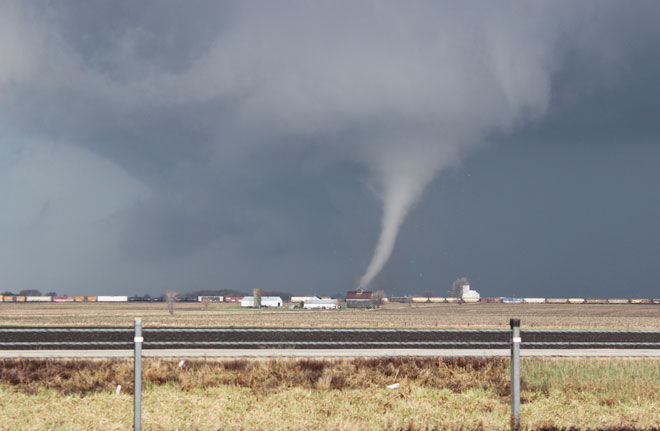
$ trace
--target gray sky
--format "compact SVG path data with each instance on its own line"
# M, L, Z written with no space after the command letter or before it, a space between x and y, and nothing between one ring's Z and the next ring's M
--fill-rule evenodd
M361 283L399 295L430 291L443 296L455 278L465 275L484 296L529 296L660 297L660 198L658 194L660 150L660 5L656 2L374 2L119 2L85 1L19 2L0 0L0 281L2 290L36 289L71 294L141 294L216 288L281 290L323 294L343 292Z

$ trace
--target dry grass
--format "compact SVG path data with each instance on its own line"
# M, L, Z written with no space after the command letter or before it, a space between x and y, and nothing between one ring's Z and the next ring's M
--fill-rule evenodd
M492 359L387 359L328 360L275 360L189 361L179 368L176 361L146 360L144 366L144 430L308 430L382 430L507 429L509 410L508 364L506 360ZM527 359L523 362L522 429L541 430L575 429L640 430L660 429L660 360L551 360ZM132 409L130 361L52 361L5 361L0 364L0 429L129 430L132 423ZM118 395L113 394L117 383L125 389ZM400 383L398 389L386 389L387 384Z
M227 385L249 388L256 393L264 393L296 387L311 389L362 389L383 387L396 381L413 382L423 387L443 387L459 393L472 388L492 389L504 396L509 392L509 384L505 371L509 362L500 358L367 358L347 360L300 359L296 360L188 360L180 367L177 360L143 360L143 379L145 383L158 386L170 384L183 391ZM120 384L125 392L133 393L132 360L61 360L9 359L0 361L0 383L12 385L17 391L34 394L43 389L55 390L64 395L76 394L84 395L94 392L112 392Z
M388 304L380 310L351 310L329 311L294 310L261 310L241 309L225 304L212 306L206 311L202 304L192 303L177 304L174 316L168 313L164 303L135 303L113 304L90 303L78 304L18 304L0 303L0 326L16 325L23 326L131 326L134 317L142 317L145 327L169 326L226 327L353 327L380 328L488 328L497 329L508 328L509 317L521 317L523 328L620 329L638 329L657 330L660 326L660 306L656 305L540 304L417 304L410 307L404 304Z

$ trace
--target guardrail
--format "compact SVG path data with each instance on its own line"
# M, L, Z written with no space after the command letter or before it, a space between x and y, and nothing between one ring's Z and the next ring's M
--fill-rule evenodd
M141 430L142 348L228 348L237 349L260 348L305 348L309 349L328 348L391 348L502 349L511 348L511 428L518 431L520 422L520 348L586 348L660 349L660 331L594 330L589 331L569 330L535 330L521 331L519 319L510 319L510 330L377 329L250 328L142 328L142 318L136 318L134 328L35 328L17 327L0 329L0 349L72 349L123 349L132 348L134 352L134 430ZM201 337L206 340L190 340Z

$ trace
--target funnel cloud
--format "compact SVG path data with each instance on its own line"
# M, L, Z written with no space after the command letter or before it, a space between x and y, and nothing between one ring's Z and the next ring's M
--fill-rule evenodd
M647 256L657 256L655 198L641 195L658 181L653 165L641 170L636 167L657 159L660 56L660 6L652 1L629 4L613 1L552 2L390 1L282 2L202 1L193 8L174 1L104 2L29 2L0 0L0 196L6 197L0 210L0 280L7 290L35 289L72 294L151 294L198 289L288 290L297 293L334 294L357 286L406 293L428 290L444 292L458 275L467 274L483 295L511 294L497 289L513 284L511 268L520 269L522 284L547 289L572 284L555 282L558 272L592 290L604 284L649 286L660 272ZM542 173L566 188L529 189ZM601 165L620 175L606 190L599 187L614 177L595 175ZM630 224L617 208L640 208L639 219ZM638 279L613 282L622 274L639 274ZM529 296L550 296L552 292L528 292ZM615 157L630 156L628 166Z

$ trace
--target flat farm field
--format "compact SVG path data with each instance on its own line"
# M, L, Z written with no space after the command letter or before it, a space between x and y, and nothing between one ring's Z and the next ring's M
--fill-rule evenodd
M174 315L169 315L164 303L0 303L0 326L132 326L134 317L142 317L145 327L305 327L328 328L429 328L484 329L508 329L510 318L521 318L522 329L593 329L660 330L660 305L624 304L485 304L387 304L378 310L365 310L347 309L328 311L276 309L241 309L237 305L221 304L212 304L207 308L197 303L176 303Z

